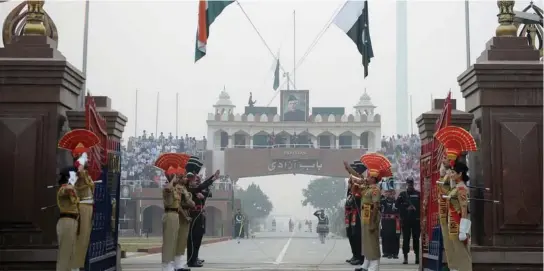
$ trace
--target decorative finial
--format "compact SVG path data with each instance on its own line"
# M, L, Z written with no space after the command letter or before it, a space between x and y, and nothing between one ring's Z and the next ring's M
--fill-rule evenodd
M223 91L226 91L226 86L224 85Z
M367 94L367 90L365 86L364 90L364 94Z
M44 4L44 0L28 0L20 3L8 14L4 22L2 30L2 37L4 44L10 44L14 42L16 36L47 36L58 43L58 34L56 26L51 18L43 8ZM27 9L24 12L25 5Z
M513 9L516 1L510 0L498 0L497 3L498 9L499 7L498 21L500 24L496 30L496 37L513 37L517 36L517 28L514 24L514 20L515 14Z
M27 14L26 23L23 29L23 35L28 36L34 35L38 36L42 36L46 35L45 19L45 12L43 8L44 4L44 0L27 0Z

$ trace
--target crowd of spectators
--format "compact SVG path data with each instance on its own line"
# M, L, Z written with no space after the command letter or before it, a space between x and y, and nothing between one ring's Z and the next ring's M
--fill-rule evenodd
M404 181L410 177L414 179L414 184L419 191L420 171L420 167L421 143L420 139L417 135L413 134L411 135L398 135L387 137L383 136L381 143L381 152L391 161L394 177L399 181Z
M142 186L159 187L161 172L152 165L161 152L169 152L188 153L202 158L203 150L205 150L207 141L204 136L200 141L194 137L189 137L186 133L185 137L175 137L170 133L167 137L161 132L159 136L155 136L152 132L149 136L144 129L143 135L136 137L130 137L127 142L123 142L122 147L122 162L121 167L123 180L137 180L142 181Z

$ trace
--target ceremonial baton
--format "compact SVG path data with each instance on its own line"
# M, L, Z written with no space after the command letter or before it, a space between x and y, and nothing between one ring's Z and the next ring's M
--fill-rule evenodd
M472 200L477 201L490 202L496 204L500 204L500 201L496 200L492 200L479 198L468 198L469 203ZM442 198L445 199L451 199L451 196L449 196L443 195Z
M473 186L466 185L468 188L475 189L490 191L491 191L490 188L485 187ZM436 181L436 183L440 185L444 185L446 183L441 181Z
M58 206L56 204L52 204L54 205L51 205L40 208L41 211L54 207Z
M60 185L49 185L45 187L48 189L60 187L62 186ZM94 181L94 183L101 183L104 181L100 180L96 180L98 181Z

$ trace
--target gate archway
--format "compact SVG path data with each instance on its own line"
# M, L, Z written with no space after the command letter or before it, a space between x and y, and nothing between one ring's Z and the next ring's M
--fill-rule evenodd
M155 205L151 205L144 209L142 216L143 218L142 232L147 234L156 236L162 234L162 219L163 209Z
M222 218L222 211L219 209L213 206L208 206L205 208L206 216L205 235L208 236L224 236L224 232L227 228Z

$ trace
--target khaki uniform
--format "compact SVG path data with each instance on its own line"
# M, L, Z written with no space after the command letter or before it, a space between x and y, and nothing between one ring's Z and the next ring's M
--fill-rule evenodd
M179 217L178 212L180 208L180 195L171 182L166 185L163 189L163 194L164 212L162 220L163 230L162 260L162 264L167 264L174 261L175 252L178 239L179 223Z
M364 254L366 260L372 261L379 260L381 256L380 249L380 242L379 238L380 232L380 209L375 209L374 205L380 203L380 191L377 185L369 185L368 188L363 191L361 199L362 205L361 211L362 227L363 254ZM377 212L376 216L372 216L373 212Z
M179 257L185 254L185 252L187 245L187 240L190 226L191 218L189 213L189 209L194 207L196 205L192 199L192 194L188 192L185 186L178 184L176 188L181 196L180 206L181 206L179 214L179 220L178 239L176 249L176 256Z
M449 181L446 176L440 180L445 184L437 184L438 197L439 219L443 241L444 250L446 255L449 270L456 270L455 262L452 245L452 241L449 237L448 216L448 205L447 200L442 197L448 195L451 189Z
M73 268L80 268L84 267L87 252L89 245L90 237L92 229L93 208L94 200L94 193L95 185L93 181L87 173L85 170L78 173L78 178L75 184L76 195L77 195L80 201L79 206L79 233L76 241L75 252L75 259Z
M453 264L456 270L461 271L472 271L472 261L468 239L465 241L459 241L459 227L463 209L466 213L468 205L468 188L463 184L457 184L448 194L449 198L448 203L449 210L448 214L449 238L451 240L451 244L453 259Z
M77 237L78 221L79 212L78 205L79 200L76 194L73 186L69 184L65 184L60 187L57 194L57 206L59 207L61 216L58 221L56 227L58 243L58 249L56 269L58 271L69 271L72 269L75 253L75 246Z

